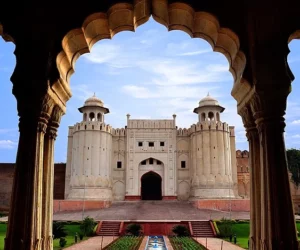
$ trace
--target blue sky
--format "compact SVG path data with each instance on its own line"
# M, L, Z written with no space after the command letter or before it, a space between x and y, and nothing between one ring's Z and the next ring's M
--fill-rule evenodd
M233 78L228 70L228 62L222 54L213 51L209 44L201 39L191 39L186 33L179 31L167 32L166 28L152 19L145 24L137 28L136 32L121 32L114 36L112 40L103 40L94 45L90 54L86 54L80 57L76 63L75 73L71 78L72 97L67 104L67 113L63 116L59 130L55 148L55 162L65 162L66 160L68 126L72 125L82 120L82 116L78 109L88 97L92 96L94 92L111 111L106 116L104 121L117 129L126 126L126 113L131 114L131 119L172 119L173 113L177 115L176 121L178 127L188 127L197 121L197 116L193 111L200 99L206 96L208 92L226 108L220 120L236 127L236 148L241 150L248 149L248 145L240 116L236 114L236 102L230 94L233 82ZM12 93L12 85L10 78L15 65L14 44L5 42L0 38L0 80L1 84L0 99L0 162L15 162L18 140L18 119L15 99ZM291 69L296 78L293 83L293 90L288 99L288 107L286 117L287 126L285 135L287 148L300 148L300 41L292 41L289 45L291 51L288 60Z

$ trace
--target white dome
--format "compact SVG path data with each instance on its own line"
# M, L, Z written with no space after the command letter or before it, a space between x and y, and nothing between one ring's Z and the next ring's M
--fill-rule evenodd
M210 96L209 97L209 93L208 95L199 101L199 107L208 106L219 106L219 105L218 101L214 98Z
M84 104L85 108L87 106L98 106L103 107L104 104L103 101L96 97L95 94L94 95L86 100Z

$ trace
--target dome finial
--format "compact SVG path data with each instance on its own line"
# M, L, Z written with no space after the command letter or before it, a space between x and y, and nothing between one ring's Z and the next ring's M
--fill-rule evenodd
M93 97L96 97L95 92L94 93Z
M208 96L210 96L208 91L207 97Z

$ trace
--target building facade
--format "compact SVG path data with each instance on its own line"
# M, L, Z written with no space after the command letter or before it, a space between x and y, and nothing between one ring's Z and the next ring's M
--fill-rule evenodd
M234 127L221 120L221 114L224 110L217 100L208 95L200 101L194 112L198 118L197 123L183 129L176 126L176 114L170 119L159 120L131 119L128 113L127 118L127 124L124 128L116 129L105 123L105 115L109 113L109 109L105 107L103 102L94 95L85 101L84 106L78 109L83 115L82 121L69 127L67 164L66 165L65 198L73 200L79 199L96 200L132 200L141 199L145 200L176 199L180 200L238 198L238 186Z

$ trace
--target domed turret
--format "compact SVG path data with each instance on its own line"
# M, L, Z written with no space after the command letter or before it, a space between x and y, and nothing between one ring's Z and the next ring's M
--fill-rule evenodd
M96 106L103 107L104 104L103 101L96 97L95 94L94 95L86 100L84 104L85 108L87 106Z
M105 107L103 101L96 97L95 92L94 95L86 100L84 103L84 106L83 106L78 109L82 114L83 112L83 121L91 121L104 122L104 114L105 114L109 113L109 109Z
M217 100L209 95L209 92L208 95L199 101L199 107L208 106L219 106L219 104Z
M208 95L199 101L199 105L198 107L194 109L194 113L197 113L199 116L199 122L201 122L207 120L209 121L212 120L220 121L220 113L222 113L225 109L224 107L220 106L218 101L214 98L209 95L209 92Z

